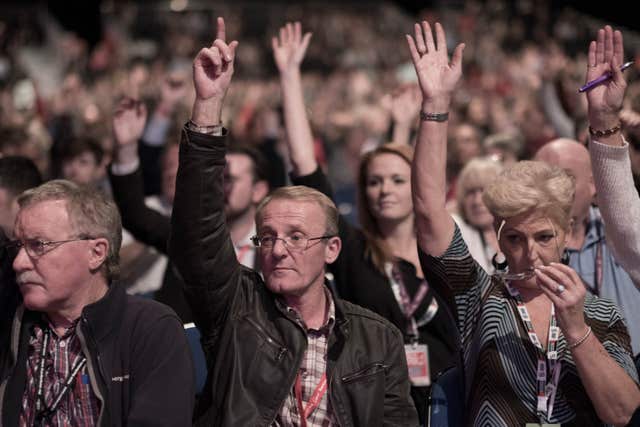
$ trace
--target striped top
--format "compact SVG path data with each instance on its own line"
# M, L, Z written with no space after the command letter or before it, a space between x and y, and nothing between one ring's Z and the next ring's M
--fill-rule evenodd
M509 294L501 281L488 275L472 258L457 226L448 250L440 257L431 257L421 252L421 263L430 283L447 301L455 317L460 334L464 365L467 426L523 426L526 422L535 423L540 422L536 414L537 395L536 369L539 350L529 340L525 327L518 315L516 301ZM560 423L564 426L602 426L579 377L565 338L561 332L557 346L558 359L563 364L553 412L547 423ZM633 364L627 328L617 308L612 302L587 294L584 304L585 320L611 357L638 383L638 375Z

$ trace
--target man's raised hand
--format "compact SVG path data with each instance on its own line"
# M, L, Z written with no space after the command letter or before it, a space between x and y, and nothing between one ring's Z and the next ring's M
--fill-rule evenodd
M234 41L228 44L226 42L226 31L224 19L220 17L217 20L217 36L212 45L201 49L194 61L193 68L194 84L197 98L201 100L207 100L213 97L224 97L229 86L233 72L235 53L238 42Z

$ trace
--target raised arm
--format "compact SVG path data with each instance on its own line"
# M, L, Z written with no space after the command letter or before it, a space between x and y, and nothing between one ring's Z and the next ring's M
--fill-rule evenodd
M391 95L389 108L393 124L393 130L392 141L398 143L411 145L411 134L412 128L419 114L421 106L421 93L420 88L416 85L412 84L407 86L399 88L399 90Z
M415 36L406 36L422 93L422 111L412 170L412 178L413 200L420 248L426 253L435 256L442 255L450 245L454 231L454 222L445 207L447 144L448 115L450 106L452 93L461 77L462 54L465 44L461 44L456 47L450 63L447 50L445 33L443 28L439 23L435 23L435 41L429 24L425 21L414 26Z
M224 99L232 77L237 42L226 43L224 19L218 17L218 35L212 46L201 49L193 63L193 78L196 94L190 123L183 129L172 221L172 226L169 252L171 259L184 279L187 298L205 340L215 337L215 331L228 311L237 288L234 276L239 274L240 270L225 221L223 176L226 150L220 119Z
M146 206L144 200L144 189L143 180L138 153L138 143L143 133L147 117L146 107L140 102L126 97L119 104L112 121L115 144L114 160L109 169L109 177L113 192L114 199L120 211L124 228L130 231L136 239L143 243L153 246L162 253L166 253L167 249L166 245L170 230L170 221L168 217Z
M589 148L591 155L593 173L598 196L600 210L606 225L607 243L612 247L617 260L630 275L637 287L640 287L640 216L640 199L634 188L633 178L631 170L628 144L623 140L620 130L607 135L600 136L592 135ZM587 92L589 122L592 130L599 131L615 128L620 122L619 113L622 107L627 85L623 73L618 69L624 60L623 39L622 33L608 26L598 31L597 41L592 41L589 47L587 82L613 69L613 78Z
M303 94L300 67L311 38L311 33L306 33L302 36L301 23L288 23L280 29L279 37L272 37L272 44L274 59L280 75L287 143L293 168L293 174L297 176L308 175L314 172L318 166L315 158L313 140L310 125L306 113Z

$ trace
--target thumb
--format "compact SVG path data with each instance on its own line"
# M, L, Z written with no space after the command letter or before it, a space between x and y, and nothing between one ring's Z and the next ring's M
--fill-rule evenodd
M451 67L455 69L461 69L462 62L463 52L466 46L464 43L460 43L455 49L452 58L451 63Z
M453 56L451 58L451 68L462 68L462 53L464 52L464 48L468 46L463 43L460 43L455 49L453 52Z

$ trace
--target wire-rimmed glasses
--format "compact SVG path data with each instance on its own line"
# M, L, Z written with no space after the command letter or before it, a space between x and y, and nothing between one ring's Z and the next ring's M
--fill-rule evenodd
M20 249L24 247L28 255L33 258L38 258L42 256L63 244L76 241L92 240L94 237L84 236L66 240L54 241L47 241L39 239L34 239L14 240L6 244L5 248L10 256L13 258L17 255Z
M307 237L302 235L294 234L294 235L282 237L278 237L270 235L266 235L260 236L256 235L251 238L252 243L257 247L266 250L272 250L278 240L281 240L286 248L291 251L298 252L305 252L309 247L309 243L312 241L327 239L336 236L332 235L325 235L317 237Z

